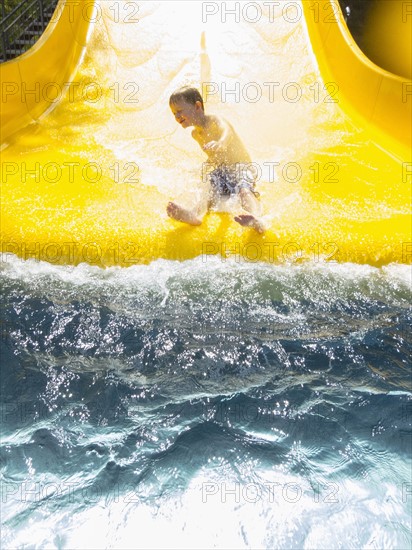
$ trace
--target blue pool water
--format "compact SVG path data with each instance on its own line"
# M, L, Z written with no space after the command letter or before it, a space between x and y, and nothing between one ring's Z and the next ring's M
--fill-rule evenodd
M411 403L411 296L410 265L379 267L326 263L267 265L206 257L183 262L157 261L147 266L102 269L86 265L56 266L6 255L1 266L3 301L1 388L2 441L1 455L2 529L1 548L84 549L111 548L369 548L409 548L412 542Z

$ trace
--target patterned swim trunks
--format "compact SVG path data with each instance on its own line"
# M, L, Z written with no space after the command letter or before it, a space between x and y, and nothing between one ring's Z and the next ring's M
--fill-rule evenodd
M211 187L212 196L226 196L237 195L242 188L248 189L257 197L259 197L259 193L255 191L255 185L257 177L257 172L252 163L237 163L233 165L226 165L222 164L210 172L208 176Z

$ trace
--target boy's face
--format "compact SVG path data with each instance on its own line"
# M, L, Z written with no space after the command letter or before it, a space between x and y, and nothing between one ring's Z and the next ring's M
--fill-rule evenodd
M195 125L199 119L199 115L203 112L202 107L200 101L198 101L194 104L189 103L182 99L178 101L171 104L170 107L175 118L178 123L184 128Z

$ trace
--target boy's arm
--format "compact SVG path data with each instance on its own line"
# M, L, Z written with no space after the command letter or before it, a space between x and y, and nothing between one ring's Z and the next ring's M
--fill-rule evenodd
M218 140L213 140L206 144L203 148L205 150L218 150L227 148L233 136L233 132L229 124L222 118L216 117L215 121L221 134Z
M219 118L217 120L218 126L222 133L220 138L218 141L219 144L224 147L227 147L233 136L233 132L231 128L225 119Z

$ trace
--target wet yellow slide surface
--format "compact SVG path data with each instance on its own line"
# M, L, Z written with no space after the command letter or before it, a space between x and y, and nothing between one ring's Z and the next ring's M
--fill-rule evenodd
M60 2L53 20L37 45L24 55L1 66L2 90L2 251L62 264L133 265L159 258L183 260L205 253L271 262L318 261L358 262L379 265L395 262L410 263L412 257L410 208L412 169L410 153L412 87L408 78L383 71L367 60L354 45L335 2L305 0L301 2L260 3L212 2ZM192 227L170 219L165 212L169 199L190 206L198 195L206 158L189 133L176 124L168 105L169 95L185 83L200 87L207 92L206 113L224 116L232 123L249 150L259 176L257 185L269 230L262 236L237 224L230 213L210 212L200 227ZM404 12L399 18L400 32L406 16Z

